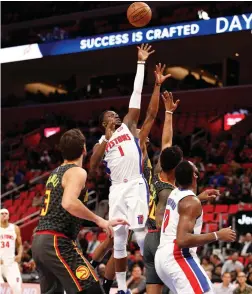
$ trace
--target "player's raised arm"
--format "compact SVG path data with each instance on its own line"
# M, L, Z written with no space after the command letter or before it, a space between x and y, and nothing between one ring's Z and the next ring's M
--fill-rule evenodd
M164 75L165 65L162 66L160 62L159 65L156 65L155 76L155 85L147 111L146 117L142 127L139 134L140 144L142 151L144 150L146 140L149 134L157 115L159 107L160 89L161 86L164 81L169 77L170 77L170 74L166 75Z
M163 128L162 137L162 141L161 150L163 150L168 147L172 147L173 133L173 122L172 117L173 113L177 108L180 101L181 100L177 100L174 104L173 97L173 96L171 92L165 91L162 95L162 99L164 103L165 109L165 120ZM161 159L159 159L154 171L154 173L158 173L161 171L160 160Z
M21 260L23 252L23 248L21 234L20 229L16 224L15 226L16 238L16 243L17 255L15 257L15 261L19 263L21 262Z
M111 226L114 226L119 224L123 225L128 223L121 219L116 219L115 221L109 222L103 219L88 209L78 198L82 190L85 186L87 175L86 171L79 167L75 167L65 172L62 180L62 184L64 191L62 201L62 207L70 213L76 217L94 222L100 227L108 231L109 234L112 234Z
M214 233L200 234L193 234L194 227L197 219L201 214L202 208L200 202L196 197L192 196L188 196L180 201L178 208L179 216L180 214L179 221L177 231L176 241L178 246L182 248L188 248L202 246L208 243L214 242L220 240L226 242L233 242L236 238L236 234L230 227L228 228L222 229Z
M132 132L132 128L135 131L139 119L141 103L141 97L144 79L145 66L145 62L148 58L154 51L150 51L152 46L150 46L142 44L141 47L137 47L138 49L138 56L137 69L134 84L133 92L130 99L129 108L128 114L125 116L123 121L128 127Z
M100 142L95 145L93 149L93 153L90 160L90 173L93 174L93 173L97 168L102 160L103 159L107 144L113 133L115 129L115 121L114 119L110 119L106 127L105 135L101 140Z

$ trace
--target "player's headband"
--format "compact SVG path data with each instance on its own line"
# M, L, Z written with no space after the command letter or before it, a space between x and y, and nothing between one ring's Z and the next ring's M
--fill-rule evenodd
M3 208L4 209L0 209L0 215L1 213L5 213L9 214L9 211L7 209Z

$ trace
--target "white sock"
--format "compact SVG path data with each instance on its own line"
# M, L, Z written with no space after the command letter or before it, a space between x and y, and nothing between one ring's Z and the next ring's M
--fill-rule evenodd
M116 272L115 275L116 273L116 278L118 285L118 291L123 290L125 292L127 291L126 280L126 272Z

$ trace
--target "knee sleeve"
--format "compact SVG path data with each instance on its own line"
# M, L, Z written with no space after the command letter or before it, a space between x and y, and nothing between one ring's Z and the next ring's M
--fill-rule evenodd
M147 233L146 233L144 229L136 229L138 230L134 230L135 237L139 247L140 247L140 251L142 256L143 256L144 246L144 241Z
M126 249L128 234L128 227L119 225L121 226L117 226L114 230L114 258L119 259L121 259L127 257L127 253Z

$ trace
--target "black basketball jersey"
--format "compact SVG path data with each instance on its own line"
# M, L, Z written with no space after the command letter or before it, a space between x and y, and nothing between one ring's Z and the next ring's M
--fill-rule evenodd
M41 208L39 223L37 227L36 231L55 231L63 234L73 240L76 239L82 225L83 219L78 218L72 215L68 212L62 207L62 199L64 190L62 186L62 179L65 172L69 169L78 166L74 164L67 164L69 165L60 166L53 171L47 181L46 185L46 189ZM85 188L80 194L79 199L83 202L87 202L87 192Z
M159 201L158 196L161 191L165 189L168 189L172 191L175 187L172 185L168 183L161 180L160 175L161 174L155 174L152 178L150 185L150 195L149 210L149 214L147 222L147 226L149 230L157 230L155 216L156 211L156 207Z

